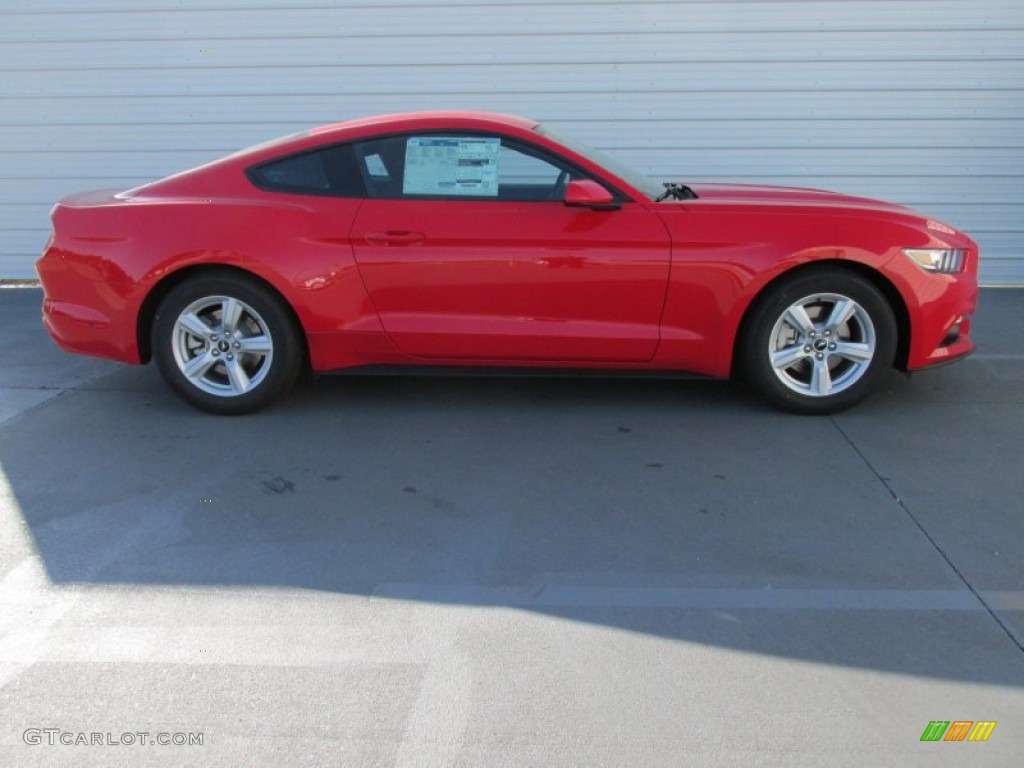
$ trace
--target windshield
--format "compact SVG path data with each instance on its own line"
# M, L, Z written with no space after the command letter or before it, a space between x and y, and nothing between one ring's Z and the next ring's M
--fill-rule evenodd
M573 138L567 136L544 124L536 125L535 131L541 135L563 145L567 148L582 156L620 178L635 188L641 191L652 200L659 196L664 191L663 186L654 180L642 174L603 152Z

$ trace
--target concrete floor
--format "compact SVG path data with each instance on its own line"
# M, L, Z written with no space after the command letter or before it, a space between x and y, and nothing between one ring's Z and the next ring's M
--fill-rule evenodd
M876 397L838 417L804 418L774 412L727 382L335 378L304 385L280 406L251 417L228 419L200 415L171 396L154 370L66 356L48 341L40 325L38 290L0 290L0 765L803 766L1015 765L1024 753L1024 341L1024 291L985 290L976 324L977 355L962 363L906 379L894 373ZM987 743L920 742L931 720L998 721ZM97 732L105 742L143 731L142 745L60 745ZM149 744L161 733L202 733L202 746ZM26 729L51 729L56 743L26 744Z

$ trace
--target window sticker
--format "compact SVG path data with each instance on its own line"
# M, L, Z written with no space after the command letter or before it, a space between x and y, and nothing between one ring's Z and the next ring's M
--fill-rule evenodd
M403 193L413 195L474 196L498 197L498 163L501 139L484 137L412 137L407 140L403 186Z
M380 177L387 178L389 175L381 157L377 154L366 156L365 161L368 173L373 177Z

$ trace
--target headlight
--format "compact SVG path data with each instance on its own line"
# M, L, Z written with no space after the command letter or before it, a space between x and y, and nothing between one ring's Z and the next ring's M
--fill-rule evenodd
M925 270L942 273L953 273L960 272L963 267L965 251L961 249L903 249L903 253Z

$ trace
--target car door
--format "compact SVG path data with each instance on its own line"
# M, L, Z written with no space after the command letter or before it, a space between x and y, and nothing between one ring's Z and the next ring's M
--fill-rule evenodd
M576 362L622 362L650 360L655 354L669 273L670 241L663 223L642 204L625 200L616 211L569 207L561 200L568 180L584 176L580 170L532 145L493 135L453 133L400 135L356 143L356 158L367 186L367 198L357 214L351 234L355 258L372 301L387 333L399 350L416 357L471 361Z

